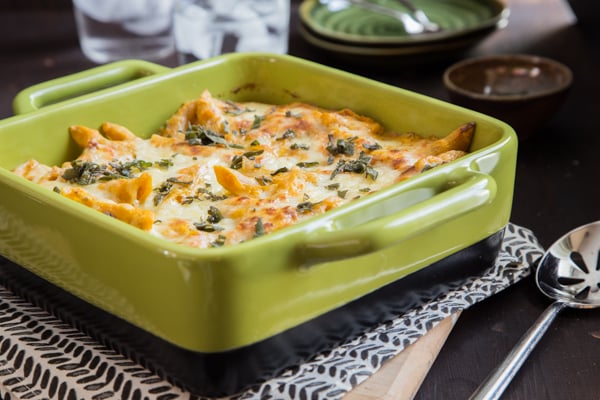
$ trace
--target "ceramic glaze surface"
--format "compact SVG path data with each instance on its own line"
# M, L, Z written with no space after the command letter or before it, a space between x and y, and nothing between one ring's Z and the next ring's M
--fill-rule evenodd
M303 22L314 31L330 38L361 43L381 43L410 44L415 42L441 40L494 26L499 21L505 16L506 9L499 1L455 0L442 1L432 0L421 0L415 1L415 5L422 9L432 22L436 23L443 29L439 32L411 35L406 32L403 23L389 16L352 6L335 11L316 0L306 0L301 7L301 17ZM407 11L400 2L395 2L379 0L378 3L397 10Z

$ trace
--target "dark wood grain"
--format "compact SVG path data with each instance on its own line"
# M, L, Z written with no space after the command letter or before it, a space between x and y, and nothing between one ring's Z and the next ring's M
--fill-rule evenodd
M515 189L512 222L531 228L545 247L567 231L577 226L600 218L600 95L600 39L579 30L565 0L508 0L512 17L506 28L493 34L466 53L422 62L418 58L383 64L377 59L352 62L318 50L304 41L298 31L298 1L294 0L291 19L290 54L316 61L447 101L441 78L444 69L460 57L497 53L528 53L551 57L568 65L574 71L574 83L566 103L539 134L527 142L520 144ZM464 312L417 395L418 400L467 398L491 370L499 364L519 338L549 303L537 290L532 279L528 279ZM19 91L33 84L94 66L79 50L73 17L68 7L44 8L0 12L0 119L12 116L12 100ZM559 316L508 389L505 399L583 400L600 398L600 311L567 311ZM175 66L174 57L160 61L167 66Z

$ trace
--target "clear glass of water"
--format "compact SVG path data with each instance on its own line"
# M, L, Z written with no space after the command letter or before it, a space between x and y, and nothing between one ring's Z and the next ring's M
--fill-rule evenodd
M174 43L172 17L173 0L73 0L74 12L81 47L84 54L91 60L97 63L104 63L117 60L134 58L155 61L169 56L175 52Z
M268 52L285 54L288 49L288 42L290 10L290 0L175 0L174 9L174 29L178 60L182 64L231 52Z

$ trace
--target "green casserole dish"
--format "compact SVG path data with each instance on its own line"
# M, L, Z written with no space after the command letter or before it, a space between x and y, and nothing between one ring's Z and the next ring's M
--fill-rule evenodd
M258 343L315 318L407 276L501 231L510 219L517 146L515 131L501 121L428 97L289 56L265 54L230 54L172 69L134 59L102 66L24 89L14 100L16 116L0 121L0 189L4 195L0 205L0 254L54 285L104 311L178 348L205 354L228 352ZM58 164L76 157L79 151L68 135L67 126L77 124L96 127L106 120L120 124L139 134L150 135L185 101L195 98L206 88L217 98L278 103L301 101L329 108L348 108L378 120L389 129L430 135L448 133L455 127L472 120L478 125L469 155L310 220L242 244L223 248L195 249L169 243L60 196L12 174L9 170L32 157L46 164Z

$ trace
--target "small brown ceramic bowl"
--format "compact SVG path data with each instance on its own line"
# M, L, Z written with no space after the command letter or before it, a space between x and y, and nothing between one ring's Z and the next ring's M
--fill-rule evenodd
M544 127L545 123L562 105L572 81L572 71L562 64L550 59L532 55L515 54L513 55L498 55L478 57L464 60L453 65L445 71L443 79L451 101L456 104L498 118L513 127L520 139L526 139Z

